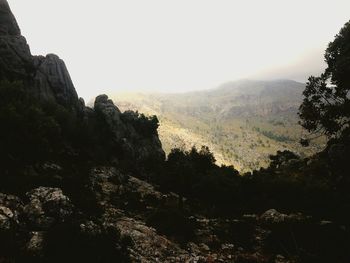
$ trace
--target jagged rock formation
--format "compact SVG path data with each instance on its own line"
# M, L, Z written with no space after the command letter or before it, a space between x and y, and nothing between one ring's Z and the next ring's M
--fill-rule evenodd
M142 121L136 113L130 112L121 113L117 106L109 99L107 95L101 95L96 98L94 105L94 109L97 116L101 118L104 123L111 134L110 143L118 145L123 153L125 158L130 158L137 161L154 160L164 160L165 154L161 146L157 131L157 126L152 129L148 129L145 125L140 132L138 129Z
M26 40L22 35L15 18L12 13L6 0L1 0L0 3L1 10L0 21L0 75L1 79L16 80L22 80L32 91L37 97L43 100L53 100L68 107L77 107L78 97L64 62L56 55L38 56L32 56Z
M20 29L15 19L14 15L13 15L7 2L8 1L2 0L0 2L0 10L1 14L0 21L0 33L2 34L15 35L19 35L20 33Z
M30 67L32 63L32 57L28 46L25 38L21 36L21 32L15 18L12 13L6 0L1 0L0 3L0 70L0 74L1 78L7 77L12 78L19 77L24 79L29 72Z
M36 70L34 74L34 85L37 91L39 96L43 99L48 99L55 98L57 102L58 102L64 105L78 105L78 96L75 89L72 81L69 74L64 62L58 56L53 54L50 54L45 57L41 56L34 57L34 64Z
M105 94L97 97L94 109L86 108L83 99L79 99L65 63L57 55L51 54L44 56L32 56L28 45L19 28L6 0L1 0L0 20L1 24L0 31L0 80L18 81L22 81L29 92L41 101L48 101L60 104L72 113L80 118L84 119L86 124L92 129L97 131L101 129L101 125L105 125L107 132L110 136L110 148L113 148L114 154L125 159L134 159L137 161L145 161L151 159L158 160L162 160L166 157L160 143L156 129L151 131L151 136L146 136L135 128L138 116L132 116L132 118L126 114L122 115L119 110ZM101 120L96 123L96 119Z

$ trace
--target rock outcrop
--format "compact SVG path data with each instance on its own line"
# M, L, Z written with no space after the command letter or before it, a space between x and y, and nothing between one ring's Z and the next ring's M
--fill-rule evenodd
M296 213L288 214L281 213L274 209L269 209L262 214L259 219L260 223L271 226L271 225L286 224L298 223L302 222L306 222L310 220L310 217L308 217L300 213Z
M6 0L0 0L0 14L1 12L0 21L0 34L15 35L20 35L20 29L13 14L12 13L8 4Z
M76 109L78 104L78 97L65 64L58 56L50 54L45 57L41 56L32 56L26 40L22 35L16 20L12 13L6 0L0 0L0 79L6 79L11 81L16 80L20 80L24 82L27 87L36 96L43 101L51 100L55 101L71 109Z
M69 105L74 106L78 106L78 96L72 81L69 73L63 60L61 60L57 55L49 54L45 57L41 56L34 57L34 64L36 70L34 76L34 86L39 95L42 99L46 100L54 98L59 103L67 106Z
M94 109L95 113L109 132L110 138L109 137L110 144L116 148L120 149L124 159L135 160L135 162L155 162L165 160L165 155L160 142L157 131L157 126L155 129L149 128L150 124L152 121L143 116L139 116L139 114L134 112L127 112L121 113L117 106L115 106L112 100L108 99L108 95L101 95L95 98Z
M16 20L12 13L8 4L6 0L1 0L0 3L0 79L6 78L11 80L16 79L25 79L29 76L31 69L33 66L33 59L31 55L29 47L27 44L26 40L22 35Z
M56 223L63 222L69 218L73 213L73 206L71 202L68 197L63 194L61 189L44 187L40 187L27 193L27 197L29 198L30 202L25 206L24 211L30 225L36 230L47 230L51 227Z
M32 56L26 40L22 35L16 20L12 13L6 0L0 0L0 80L17 81L19 80L23 82L25 87L32 95L40 100L45 102L49 101L60 105L66 108L71 114L83 119L86 125L87 129L101 130L101 122L96 123L95 121L98 117L105 127L106 133L99 137L105 137L108 133L108 143L111 153L109 153L108 159L122 158L138 162L153 160L164 160L165 156L156 129L151 131L147 136L135 128L135 124L142 128L143 123L139 122L136 115L128 115L120 112L117 106L105 95L98 96L95 102L94 109L86 108L83 100L79 98L64 61L60 59L57 55L51 54L44 56ZM99 142L106 138L98 138Z

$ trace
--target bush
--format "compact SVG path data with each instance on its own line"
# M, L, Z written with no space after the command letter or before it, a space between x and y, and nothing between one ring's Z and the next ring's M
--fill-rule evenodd
M196 227L195 223L186 216L181 210L177 209L158 209L147 218L147 224L157 229L159 233L163 234L180 242L181 243L185 243L191 240L194 236L194 232Z

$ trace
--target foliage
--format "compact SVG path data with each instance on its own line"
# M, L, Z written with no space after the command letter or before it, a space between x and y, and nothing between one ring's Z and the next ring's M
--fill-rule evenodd
M159 122L157 116L154 115L150 116L145 116L145 115L141 113L141 115L137 110L136 112L132 111L125 111L121 116L122 120L132 125L138 133L142 134L147 137L153 136L153 135L157 134L157 129L159 126Z
M208 147L204 146L198 151L194 146L188 151L176 148L171 151L165 164L165 175L158 180L162 188L169 191L173 191L180 194L180 207L182 204L182 198L185 197L191 200L197 200L202 208L208 212L217 213L221 213L225 211L230 213L231 209L228 211L227 208L237 201L236 196L239 191L239 179L238 172L231 166L222 166L220 167L215 164L215 159Z
M178 209L158 209L150 215L147 219L147 224L157 229L161 233L176 239L177 240L182 243L185 243L189 241L194 237L194 233L196 226L192 220L188 219L188 216L184 214L184 212Z
M282 151L277 151L276 155L270 155L269 157L271 161L270 166L271 167L277 168L284 164L293 160L300 160L300 157L294 153L290 151L286 150Z
M290 137L282 135L279 135L274 133L270 131L266 131L262 130L263 131L260 131L263 135L270 139L280 142L289 142L293 141Z
M336 137L340 136L344 129L349 128L350 120L350 101L349 97L350 83L350 22L348 22L340 31L333 42L330 43L325 53L325 60L327 64L327 68L321 76L317 77L311 76L308 81L305 89L303 93L304 99L299 110L299 115L301 119L301 125L310 132L319 133L323 133L329 137L335 136Z

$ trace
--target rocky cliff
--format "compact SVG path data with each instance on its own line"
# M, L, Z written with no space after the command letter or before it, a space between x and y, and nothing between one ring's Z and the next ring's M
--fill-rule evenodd
M22 81L28 92L42 102L49 102L59 104L78 117L84 120L89 129L100 130L96 125L104 125L107 132L110 136L110 147L119 152L111 153L116 156L141 161L149 160L151 158L161 160L166 157L161 147L156 128L152 130L150 136L143 136L145 135L134 127L138 125L137 115L129 119L124 113L124 119L118 108L106 95L99 96L96 100L94 109L87 108L84 103L83 99L79 99L69 73L65 64L57 55L51 54L44 56L32 56L25 37L21 35L21 32L16 20L10 9L6 0L0 0L0 80L17 81ZM95 121L99 118L99 122Z
M33 93L39 98L43 100L53 100L66 106L75 108L78 104L78 97L71 79L64 63L58 56L50 54L45 57L41 56L32 56L25 37L21 35L21 32L15 18L11 12L7 1L0 0L0 24L0 75L1 79L16 80L22 80Z

